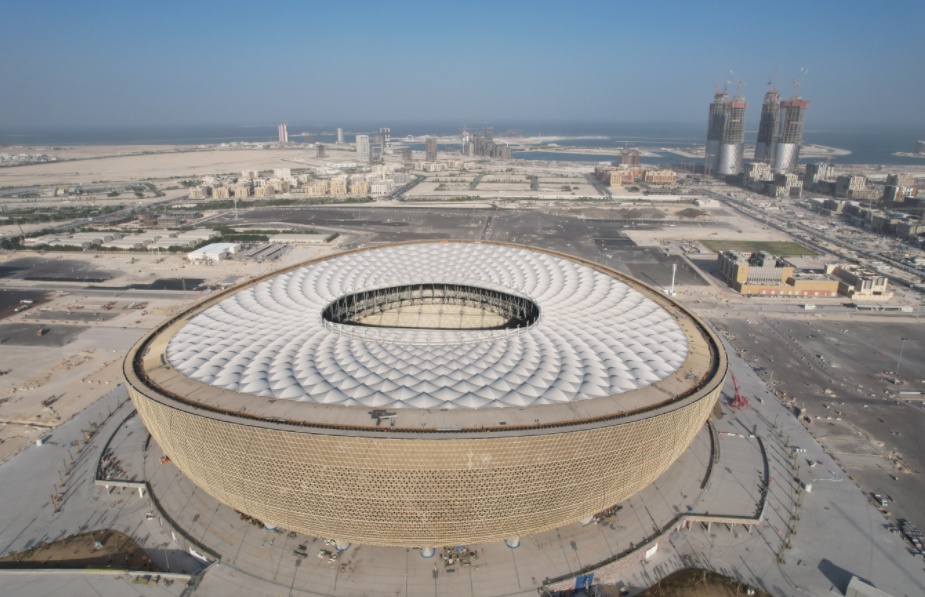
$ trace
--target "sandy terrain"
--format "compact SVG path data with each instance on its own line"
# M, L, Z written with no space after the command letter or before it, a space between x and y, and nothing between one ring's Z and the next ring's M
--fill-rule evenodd
M247 169L297 168L321 162L316 160L314 148L301 147L266 149L235 149L199 151L194 149L144 155L125 155L133 152L127 151L121 152L116 148L80 148L87 151L87 156L76 161L64 161L6 168L0 168L0 187L41 185L86 184L97 182L127 182L148 179L160 179L210 175L226 173L238 174ZM355 154L351 151L327 150L328 158L351 159Z

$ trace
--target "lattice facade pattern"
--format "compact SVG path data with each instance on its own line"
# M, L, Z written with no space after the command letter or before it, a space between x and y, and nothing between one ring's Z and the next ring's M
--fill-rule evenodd
M640 420L594 429L505 437L429 439L395 439L281 430L222 420L177 409L146 396L130 385L129 392L147 428L180 470L214 498L263 521L306 534L373 545L421 546L451 545L493 541L540 532L579 520L620 502L654 481L689 446L719 396L720 386L687 405Z

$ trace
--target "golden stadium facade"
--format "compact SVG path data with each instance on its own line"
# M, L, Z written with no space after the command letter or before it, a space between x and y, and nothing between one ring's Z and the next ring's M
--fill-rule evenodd
M591 516L631 496L657 478L688 448L719 396L727 365L721 343L702 321L670 298L617 271L550 251L498 243L451 241L395 244L351 251L305 263L252 281L196 304L150 332L131 349L123 365L130 395L150 433L181 472L217 500L266 523L315 536L372 545L433 546L497 541L544 531Z

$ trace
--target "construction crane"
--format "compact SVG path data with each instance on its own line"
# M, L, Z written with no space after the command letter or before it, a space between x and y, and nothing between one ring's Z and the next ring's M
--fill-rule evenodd
M732 378L735 389L735 395L731 405L734 408L742 408L749 405L749 399L741 394L736 378L733 373Z

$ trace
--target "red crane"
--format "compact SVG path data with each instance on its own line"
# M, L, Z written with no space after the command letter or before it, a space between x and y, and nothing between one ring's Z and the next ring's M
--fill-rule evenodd
M736 378L733 373L732 378L735 389L735 395L731 405L734 408L741 408L749 405L749 399L741 394Z

